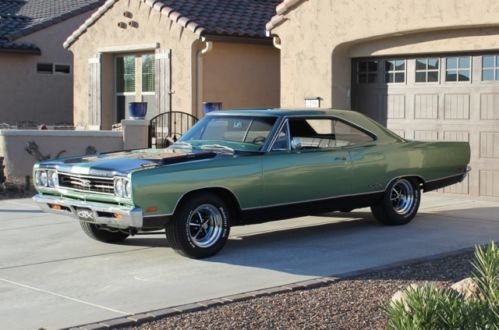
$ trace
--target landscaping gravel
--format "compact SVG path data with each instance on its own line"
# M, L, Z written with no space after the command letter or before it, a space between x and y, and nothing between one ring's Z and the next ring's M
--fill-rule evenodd
M247 300L214 307L201 311L177 315L145 324L133 329L149 330L156 329L308 329L385 329L388 319L384 309L393 294L397 291L405 288L412 283L420 284L431 282L441 286L449 286L453 283L469 276L473 269L470 263L474 254L469 252L454 256L375 272L365 275L342 279L320 288L282 293Z

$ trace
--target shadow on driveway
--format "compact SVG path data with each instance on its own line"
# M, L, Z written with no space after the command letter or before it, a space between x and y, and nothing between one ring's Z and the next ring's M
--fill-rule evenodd
M489 207L427 213L422 212L409 224L402 226L386 226L378 224L369 212L334 213L305 218L299 224L300 228L281 229L277 226L255 225L248 231L241 230L241 235L232 234L227 244L219 254L199 262L226 264L265 269L297 275L314 276L325 276L344 273L356 269L365 269L402 261L450 252L499 239L499 219L483 218L482 214L499 214L499 207ZM146 237L130 239L125 245L157 247L168 247L166 240ZM329 218L335 222L317 225L306 226L306 220ZM448 212L458 213L458 216L449 215Z

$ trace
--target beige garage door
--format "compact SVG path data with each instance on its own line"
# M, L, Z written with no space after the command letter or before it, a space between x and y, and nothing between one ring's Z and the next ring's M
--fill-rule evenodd
M368 115L407 139L426 140L469 141L471 146L471 161L472 171L464 182L446 188L441 192L499 201L499 52L496 54L479 54L439 55L420 57L367 58L353 60L352 77L352 108Z

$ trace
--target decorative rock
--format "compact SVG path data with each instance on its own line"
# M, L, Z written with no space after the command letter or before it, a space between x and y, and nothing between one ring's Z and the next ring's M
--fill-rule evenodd
M395 293L392 297L390 301L390 305L393 306L397 303L400 302L404 304L405 306L405 300L407 296L407 291L410 289L414 289L418 288L418 285L414 284L411 284L403 290L400 290L396 292Z
M450 288L458 292L464 296L464 299L469 299L474 296L478 293L478 288L475 282L472 278L467 278L455 283Z

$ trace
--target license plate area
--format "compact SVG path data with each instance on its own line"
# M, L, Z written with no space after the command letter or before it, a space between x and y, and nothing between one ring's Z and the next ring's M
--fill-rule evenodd
M87 208L76 208L76 214L79 219L83 221L90 222L95 222L94 213L91 209Z

